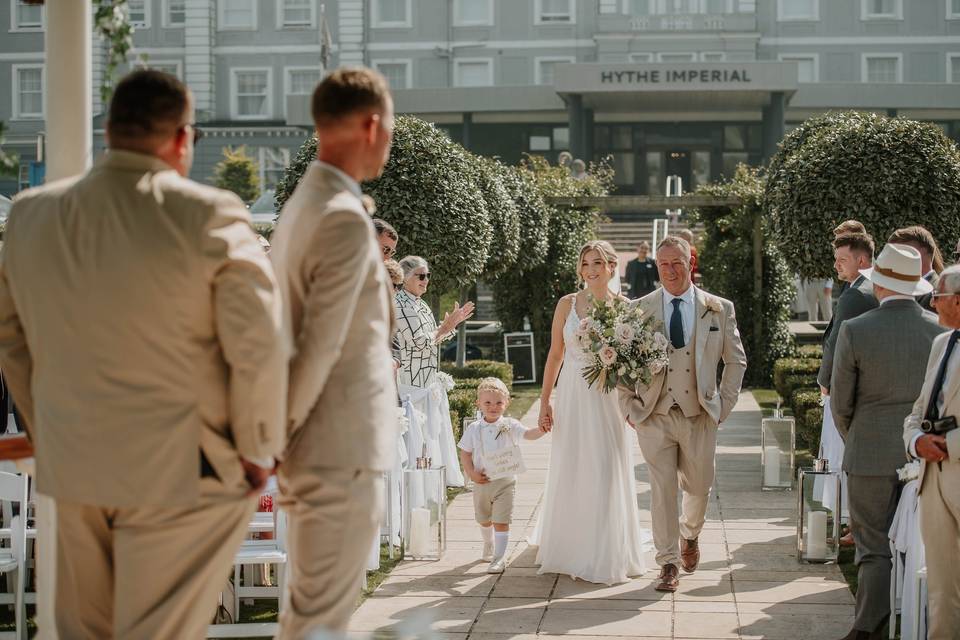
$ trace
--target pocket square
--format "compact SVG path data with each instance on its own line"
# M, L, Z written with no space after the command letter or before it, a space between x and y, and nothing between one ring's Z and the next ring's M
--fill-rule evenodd
M711 332L718 331L720 330L718 326L710 326L709 331Z

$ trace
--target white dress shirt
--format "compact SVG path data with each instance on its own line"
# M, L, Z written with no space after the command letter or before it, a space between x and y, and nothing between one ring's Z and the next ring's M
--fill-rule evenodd
M897 294L893 294L886 297L881 300L879 304L882 305L890 301L897 300L909 300L913 301L916 299L912 296L908 295Z
M670 332L670 324L674 308L672 301L675 299L681 299L680 309L683 328L684 344L689 345L692 339L695 320L695 285L690 285L686 291L678 297L671 294L664 288L663 295L664 332L669 340Z
M950 386L950 381L954 375L958 375L957 369L960 364L960 344L958 344L950 355L950 359L947 363L943 384L936 400L936 405L938 413L942 416L944 401L944 392ZM909 446L909 453L915 458L920 458L917 454L916 447L917 440L921 437L927 434L922 433L915 435ZM943 359L941 359L934 370L934 376L938 371ZM926 406L922 409L926 412ZM922 420L927 416L921 416Z

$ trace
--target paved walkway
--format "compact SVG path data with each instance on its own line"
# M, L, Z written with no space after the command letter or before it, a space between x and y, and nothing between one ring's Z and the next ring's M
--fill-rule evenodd
M479 561L480 544L469 493L458 496L448 510L448 552L440 562L403 562L355 614L351 629L359 634L410 633L429 617L439 640L504 640L521 636L523 640L544 640L552 636L659 638L841 638L852 627L853 599L836 566L799 565L795 556L795 492L767 493L759 491L759 409L751 394L744 393L730 419L721 427L718 444L717 483L701 538L702 562L695 575L682 575L680 590L675 594L662 594L652 590L657 571L652 552L647 554L648 573L624 585L606 587L551 574L537 575L534 550L524 541L533 528L542 497L549 454L549 437L524 444L528 471L519 480L509 566L504 575L486 575L486 563ZM650 495L646 469L636 443L635 454L641 519L648 528ZM537 404L523 420L530 426L536 424Z

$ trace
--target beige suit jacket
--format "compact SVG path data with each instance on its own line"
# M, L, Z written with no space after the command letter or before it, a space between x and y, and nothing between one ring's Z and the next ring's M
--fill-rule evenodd
M189 505L199 501L200 448L227 488L241 492L246 486L239 458L268 459L282 451L286 356L281 338L281 306L272 269L253 232L247 210L235 195L185 179L157 158L130 152L110 151L86 174L25 192L13 204L0 263L0 363L35 443L39 490L61 500L106 507Z
M726 419L736 403L747 364L736 322L733 303L695 287L694 329L693 333L698 399L700 405L716 425ZM634 389L619 388L620 410L636 424L640 424L650 416L660 396L666 376L665 370L653 378L649 386L640 386L638 395ZM658 289L634 302L640 305L645 315L654 317L662 332L665 326L663 315L663 288ZM717 369L721 360L724 365L718 393L717 378Z
M271 254L285 302L285 326L295 351L291 361L287 427L290 441L281 473L328 468L389 469L398 437L396 394L390 345L392 308L390 279L383 265L372 222L347 178L318 162L312 163L284 208L272 240Z
M910 459L910 445L916 435L923 433L919 427L924 416L939 366L951 333L947 331L934 339L922 388L910 414L904 421L903 437L908 459ZM948 371L944 391L944 404L941 416L955 416L960 421L960 370ZM950 463L956 464L960 463L960 428L946 433L947 447ZM923 488L923 478L926 468L927 462L921 459L920 487ZM960 493L960 485L953 489ZM942 475L944 479L951 476Z

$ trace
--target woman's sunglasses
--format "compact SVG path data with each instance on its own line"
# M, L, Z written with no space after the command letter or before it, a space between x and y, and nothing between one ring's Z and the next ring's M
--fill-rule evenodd
M416 277L422 282L422 281L426 281L430 279L431 275L430 273L421 273L419 274L415 274Z

